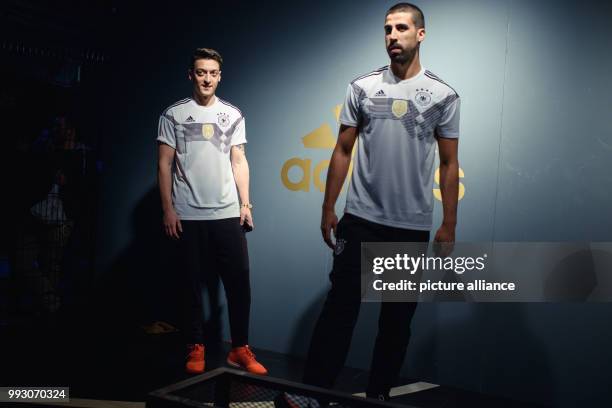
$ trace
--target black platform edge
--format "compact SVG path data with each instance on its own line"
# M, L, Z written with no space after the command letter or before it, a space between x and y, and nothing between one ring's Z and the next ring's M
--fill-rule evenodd
M411 405L399 404L367 398L357 397L346 393L308 385L272 377L255 375L235 369L222 367L200 375L176 383L149 393L146 403L146 408L169 408L202 407L203 403L187 398L171 394L199 383L218 381L229 389L229 385L233 381L283 392L293 393L312 398L346 404L352 407L418 408ZM229 402L215 399L214 407L227 407Z

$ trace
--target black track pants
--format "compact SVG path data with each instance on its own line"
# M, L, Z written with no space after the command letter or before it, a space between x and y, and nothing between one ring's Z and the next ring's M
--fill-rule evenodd
M356 323L361 303L361 281L360 260L361 242L429 242L429 231L410 230L390 227L374 223L346 213L337 225L337 243L342 242L343 249L334 254L333 268L330 274L331 287L314 330L309 350L304 376L304 383L328 388L332 387L346 360L354 327ZM372 359L368 386L366 390L368 395L386 395L397 380L405 355L410 336L410 324L416 308L416 303L382 303L378 323L378 331Z
M239 223L239 218L229 218L216 220L181 221L183 231L180 237L180 250L186 287L185 294L186 339L188 343L203 343L203 337L202 282L204 274L218 271L224 287L227 300L232 344L235 347L248 344L249 319L251 294L250 289L248 252L245 234Z

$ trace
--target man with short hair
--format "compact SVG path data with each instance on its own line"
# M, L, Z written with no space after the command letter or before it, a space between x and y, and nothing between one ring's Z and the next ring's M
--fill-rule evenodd
M435 236L437 242L454 242L458 193L459 96L449 85L421 66L419 56L420 45L425 38L425 25L422 11L413 4L401 3L389 8L385 18L385 41L390 64L360 77L350 83L340 117L341 125L337 142L330 162L322 211L321 231L325 242L334 250L334 262L330 275L331 287L313 334L304 375L304 383L331 388L345 361L360 307L360 251L362 242L428 242L432 225L434 155L437 144L440 158L440 188L442 193L443 221ZM404 359L410 335L410 324L417 303L382 303L366 396L388 400L390 389L396 381ZM334 207L348 171L354 144L357 139L358 145L343 218L338 222ZM335 244L331 238L331 229L335 237Z
M201 273L217 265L227 298L231 334L232 348L227 358L228 364L242 368L252 373L265 375L267 371L256 359L248 345L250 301L249 263L245 232L254 227L249 198L249 169L245 154L246 135L244 117L239 109L214 95L221 78L222 58L216 50L200 48L193 54L188 74L193 86L193 97L181 100L167 108L159 118L158 145L159 160L158 174L165 232L170 237L178 240L188 287L186 299L188 322L186 332L189 350L186 365L186 372L197 374L204 372L205 364L202 320ZM205 258L204 253L213 255Z

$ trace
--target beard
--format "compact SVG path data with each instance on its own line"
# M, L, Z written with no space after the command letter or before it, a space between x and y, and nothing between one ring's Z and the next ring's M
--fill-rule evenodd
M415 56L417 51L417 47L407 49L401 49L401 52L397 54L392 53L390 49L388 49L388 54L392 62L397 63L403 65L412 61Z

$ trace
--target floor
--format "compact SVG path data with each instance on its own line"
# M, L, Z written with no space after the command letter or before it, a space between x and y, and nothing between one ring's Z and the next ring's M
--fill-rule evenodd
M47 327L40 325L1 330L1 358L0 383L4 386L70 386L71 403L63 406L80 407L103 407L144 408L144 397L151 391L187 378L182 369L184 348L177 333L148 335L140 328L118 327L79 327L74 324ZM393 402L423 408L484 407L502 407L527 408L535 406L448 387L403 379L400 386L392 390ZM255 350L258 358L269 370L270 376L299 382L304 362L300 359L265 350ZM336 389L358 395L364 391L367 379L367 372L346 367L337 382ZM207 347L207 370L223 366L228 347L226 343L215 348Z

